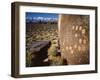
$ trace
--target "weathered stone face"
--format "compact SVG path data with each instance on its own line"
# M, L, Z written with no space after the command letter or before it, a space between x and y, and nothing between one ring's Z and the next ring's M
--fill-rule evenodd
M89 64L89 16L75 15L63 15L65 14L59 16L58 27L60 28L58 28L60 40L61 52L61 56L68 61L67 62L67 63L72 65L73 64Z

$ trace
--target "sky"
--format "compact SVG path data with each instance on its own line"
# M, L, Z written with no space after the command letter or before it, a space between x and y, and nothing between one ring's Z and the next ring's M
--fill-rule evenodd
M48 13L36 13L30 12L26 12L26 19L30 19L28 20L35 19L33 20L38 19L46 19L44 20L49 19L58 19L58 14Z

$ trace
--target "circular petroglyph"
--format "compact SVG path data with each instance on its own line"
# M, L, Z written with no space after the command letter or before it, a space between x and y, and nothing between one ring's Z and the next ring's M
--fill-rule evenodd
M78 26L76 26L76 32L78 30Z
M76 29L75 28L75 26L72 26L72 30Z
M82 30L82 26L80 26L79 28L80 32Z
M71 54L75 53L73 52L75 51L71 50Z
M78 51L81 51L81 47L79 45L78 47Z
M75 35L76 39L78 36L78 34L76 32Z
M68 46L66 46L66 50L68 50Z
M86 30L84 29L82 29L82 34L85 34L86 32Z
M82 39L80 37L79 41L80 45L82 43Z
M74 48L77 48L77 45L75 43Z
M72 50L72 46L69 46L69 50Z

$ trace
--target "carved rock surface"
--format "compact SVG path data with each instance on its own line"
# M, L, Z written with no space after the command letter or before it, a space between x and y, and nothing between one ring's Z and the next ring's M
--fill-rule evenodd
M67 60L68 64L72 65L75 64L75 65L78 64L89 64L89 16L79 15L69 15L65 14L67 15L62 14L61 16L60 14L59 21L59 27L58 25L59 29L60 42L61 52L61 56L65 59Z

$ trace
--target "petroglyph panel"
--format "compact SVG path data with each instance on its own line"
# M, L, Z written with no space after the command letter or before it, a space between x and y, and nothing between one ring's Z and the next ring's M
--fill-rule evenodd
M59 26L58 25L59 29L59 34L60 40L61 52L62 50L61 55L62 57L67 60L68 64L72 65L75 64L89 64L89 16L85 15L69 15L61 14L59 18L59 24L58 22Z

